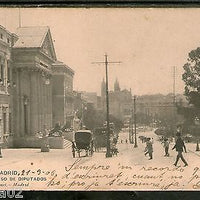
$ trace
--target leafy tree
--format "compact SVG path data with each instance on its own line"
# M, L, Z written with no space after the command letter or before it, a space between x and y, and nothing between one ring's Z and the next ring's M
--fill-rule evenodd
M110 121L112 123L114 123L115 127L115 131L118 132L122 129L123 125L123 122L119 119L112 115L109 115Z
M188 101L191 106L189 107L177 106L178 108L178 112L179 114L183 114L185 118L185 122L184 125L187 129L192 125L194 125L194 120L196 117L200 118L200 70L200 46L196 49L191 51L188 55L188 59L187 63L183 66L184 70L184 72L182 76L182 78L185 83L185 95Z
M196 50L192 50L189 54L188 62L183 66L184 70L184 72L182 76L183 81L185 82L185 94L190 104L194 105L194 107L199 108L200 108L200 48L199 46Z
M91 103L87 103L87 109L84 110L83 113L84 111L83 115L84 115L83 119L83 123L87 128L92 130L95 126L95 120L96 110L94 109L94 105Z

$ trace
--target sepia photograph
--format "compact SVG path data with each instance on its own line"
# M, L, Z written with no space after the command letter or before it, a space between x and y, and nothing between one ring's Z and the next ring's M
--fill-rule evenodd
M47 191L143 191L200 190L200 33L200 8L60 8L50 8L0 7L0 190Z

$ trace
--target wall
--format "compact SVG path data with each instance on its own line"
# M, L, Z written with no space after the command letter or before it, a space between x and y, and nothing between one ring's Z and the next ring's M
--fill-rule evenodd
M53 96L52 100L53 98L52 104L53 104L52 108L53 112L53 126L58 122L63 125L65 122L64 113L65 115L65 110L64 93L64 75L53 75L52 81L53 87L53 88L52 92Z

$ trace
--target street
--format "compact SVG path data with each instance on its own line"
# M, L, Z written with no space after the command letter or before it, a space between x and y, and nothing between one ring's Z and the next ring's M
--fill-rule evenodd
M138 147L134 149L134 144L126 143L126 138L128 141L128 132L120 132L117 146L119 151L119 154L110 158L105 158L105 151L96 153L91 157L72 158L71 146L69 142L66 143L66 149L51 149L50 152L40 152L40 149L3 149L2 152L3 157L0 162L2 176L5 170L16 170L18 173L17 177L18 182L14 186L20 188L23 186L23 189L29 189L33 186L29 180L29 185L20 185L22 180L24 184L29 179L19 179L20 176L27 177L39 175L41 177L42 170L44 172L42 177L45 181L38 182L34 187L36 189L63 189L72 190L76 189L83 190L98 190L103 189L107 190L116 189L122 189L126 190L131 189L177 189L188 189L194 186L199 177L193 177L194 172L198 173L199 159L200 155L195 150L195 144L186 144L186 146L188 153L184 153L184 157L188 161L189 167L184 167L180 160L177 167L173 166L176 156L176 150L172 151L173 144L170 144L169 157L164 157L164 148L153 131L141 132L137 134L138 143ZM142 143L138 138L141 134L153 138L153 147L154 151L152 160L149 160L149 157L144 155L145 143ZM6 187L13 187L13 180L7 183ZM63 175L67 173L70 172L66 176L67 181L63 182ZM47 169L51 173L51 177L44 173ZM85 180L82 184L78 182L72 182L75 181ZM99 183L95 186L94 180ZM117 177L115 179L111 180L113 177ZM80 155L84 156L84 152ZM134 178L134 182L130 181ZM125 182L129 180L129 184ZM192 185L188 185L188 183L192 183ZM3 188L5 185L1 185Z

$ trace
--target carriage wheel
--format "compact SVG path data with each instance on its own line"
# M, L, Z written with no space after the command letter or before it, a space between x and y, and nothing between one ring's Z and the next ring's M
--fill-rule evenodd
M72 148L72 155L74 159L75 157L75 148Z

